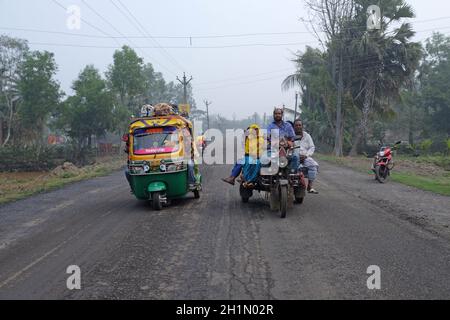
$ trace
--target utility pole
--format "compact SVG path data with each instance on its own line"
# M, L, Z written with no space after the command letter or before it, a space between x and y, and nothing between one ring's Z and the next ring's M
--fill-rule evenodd
M209 131L210 128L209 113L209 107L212 103L211 101L205 100L204 101L206 107L207 117L207 125Z
M294 118L294 122L297 118L297 114L298 100L298 92L296 92L295 95L295 109Z
M188 104L187 97L187 85L193 80L192 75L188 81L184 72L183 79L184 80L180 80L177 76L177 80L183 85L184 95L184 104Z

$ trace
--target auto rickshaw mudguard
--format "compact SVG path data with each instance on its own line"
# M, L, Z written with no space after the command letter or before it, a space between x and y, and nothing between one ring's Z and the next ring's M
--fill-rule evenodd
M147 190L149 193L165 191L167 190L167 187L165 183L163 182L153 182L149 184Z

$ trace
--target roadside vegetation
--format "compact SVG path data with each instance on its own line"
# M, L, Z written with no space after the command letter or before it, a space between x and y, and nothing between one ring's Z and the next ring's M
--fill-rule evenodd
M125 46L115 51L107 71L103 75L94 65L86 65L72 84L73 95L68 95L62 91L56 77L58 67L54 53L46 51L34 51L29 48L27 40L0 35L0 167L2 171L15 170L13 161L34 163L43 162L44 170L64 153L66 158L80 167L93 161L91 155L97 146L97 141L107 139L117 145L131 118L139 115L142 104L165 101L180 104L184 98L183 85L172 82L166 82L161 73L155 71L151 63L146 63L132 48ZM192 97L192 87L188 87L186 95L195 115L195 102ZM50 148L55 144L60 148ZM33 165L29 170L37 169ZM36 154L43 157L37 159ZM58 137L52 141L51 137Z
M48 172L42 171L0 172L0 204L4 204L13 201L19 200L35 194L50 191L64 186L71 183L102 176L107 175L122 168L126 160L122 157L116 156L98 158L94 164L89 165L79 168L71 163L67 162Z
M450 153L450 77L450 36L437 32L423 42L415 41L416 28L411 19L415 17L414 8L403 0L384 0L376 3L381 9L381 24L372 30L367 27L367 8L374 2L365 0L305 0L310 16L311 29L317 31L317 38L323 45L317 48L308 46L292 58L297 70L285 79L282 86L286 89L294 88L301 91L301 101L302 117L306 127L322 150L339 157L346 155L373 154L380 144L391 144L400 140L404 141L404 153L413 156L439 155L448 157Z
M309 22L322 46L318 47L307 46L304 51L296 53L293 59L296 71L287 77L282 85L285 90L294 88L301 91L300 107L302 111L301 117L308 132L312 135L319 150L323 153L319 158L371 174L372 157L382 145L391 145L398 141L403 141L395 157L396 166L392 174L392 180L411 186L441 194L450 196L450 92L448 85L450 81L450 36L437 32L424 41L415 41L416 27L411 23L415 17L415 9L404 0L384 0L377 3L381 10L380 25L369 28L367 9L373 2L365 0L304 0L309 13Z
M391 180L397 182L423 190L428 191L447 196L450 196L450 167L449 158L444 156L430 156L418 157L396 156L394 160L396 164L391 176ZM337 157L333 155L318 154L316 158L353 169L363 173L373 176L373 172L370 169L373 162L373 158L368 158L363 156L351 157Z
M46 51L34 51L29 48L27 40L0 35L0 203L16 200L37 193L54 189L70 183L107 174L122 167L125 163L123 155L121 138L133 116L138 116L143 104L161 102L182 103L184 99L183 86L172 82L166 82L162 74L154 69L151 63L146 63L132 48L125 46L115 51L107 71L103 75L94 65L87 65L82 69L72 85L73 94L69 95L62 91L56 77L58 67L54 53ZM193 115L201 116L203 112L197 112L190 85L186 93Z

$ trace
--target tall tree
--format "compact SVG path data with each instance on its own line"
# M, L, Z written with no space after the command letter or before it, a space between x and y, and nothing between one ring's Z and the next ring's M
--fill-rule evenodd
M82 162L85 148L91 149L92 136L100 136L113 129L114 119L113 107L114 105L114 98L111 92L107 88L105 79L103 80L98 70L89 64L80 74L77 80L74 82L72 87L76 94L68 98L65 103L61 111L57 126L65 130L70 137L76 142L78 154Z
M414 18L413 8L403 0L386 0L379 2L382 10L381 29L372 31L364 29L367 24L367 9L372 2L368 0L355 0L356 6L356 15L354 20L358 29L354 29L354 38L352 42L352 49L354 53L352 61L352 68L354 83L354 93L355 101L360 104L361 112L360 120L355 132L350 155L355 155L361 140L368 132L370 116L375 112L374 108L378 108L378 112L385 113L390 111L394 101L399 101L401 90L406 83L418 68L421 55L421 47L420 43L411 42L414 32L411 25L403 20L409 18ZM390 27L399 23L399 27Z
M59 83L54 78L57 71L57 67L53 53L34 51L26 54L25 59L20 67L20 79L17 86L20 93L21 101L18 111L19 125L21 136L21 140L27 143L43 143L44 131L50 114L56 110L61 96Z
M298 85L301 90L301 108L303 112L302 116L308 126L308 130L315 133L320 140L330 142L328 138L332 137L331 144L334 144L335 126L335 112L336 91L330 74L328 70L328 64L327 53L324 53L318 49L307 47L305 53L299 53L294 61L296 65L297 69L296 73L287 77L283 83L283 88L288 89Z
M138 115L140 108L139 103L145 93L146 85L146 79L144 75L144 64L143 59L139 57L133 49L127 46L123 46L121 50L117 50L114 54L113 59L113 63L106 74L111 88L117 95L121 104L129 109L131 114Z
M16 113L17 108L16 108L19 97L19 93L17 87L17 83L19 80L19 68L24 59L25 55L28 50L28 46L26 41L1 35L0 38L0 137L2 137L3 131L3 122L6 122L7 126L7 131L5 139L0 139L0 146L5 146L10 141L13 123Z
M450 79L450 37L436 32L426 43L426 53L421 70L420 78L421 86L420 92L422 105L425 107L428 115L428 122L429 130L450 137L450 93L448 86Z
M151 64L149 63L144 66L143 73L145 80L145 92L144 97L147 103L156 104L160 102L165 101L169 102L168 95L168 90L166 82L161 72L156 72Z
M335 116L335 135L334 152L336 156L343 156L343 132L344 128L343 111L343 105L346 85L345 83L346 57L348 39L349 23L353 17L354 13L354 0L305 0L306 3L312 17L312 26L315 33L322 44L328 51L328 58L330 62L329 69L331 78L336 89ZM322 38L319 33L324 35ZM318 31L316 25L319 29Z

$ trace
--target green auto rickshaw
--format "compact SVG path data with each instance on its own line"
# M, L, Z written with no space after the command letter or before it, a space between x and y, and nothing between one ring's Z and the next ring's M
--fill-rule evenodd
M193 192L195 199L200 198L201 184L201 177L198 166L195 161L197 152L193 135L193 124L186 118L176 114L169 115L137 118L130 124L128 132L124 138L127 142L128 164L126 175L133 194L140 200L151 200L154 210L161 210L164 205L169 205L171 200L185 197L188 193Z

